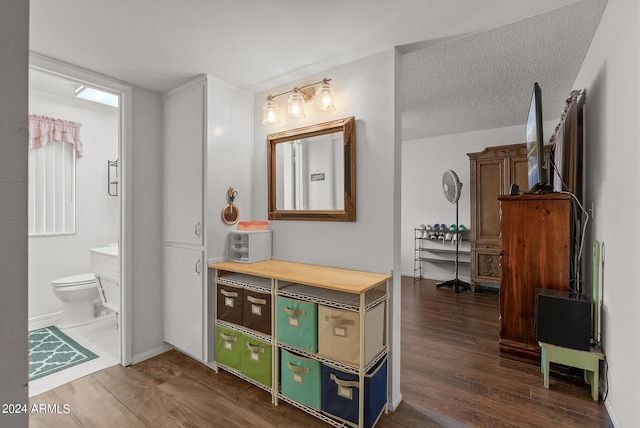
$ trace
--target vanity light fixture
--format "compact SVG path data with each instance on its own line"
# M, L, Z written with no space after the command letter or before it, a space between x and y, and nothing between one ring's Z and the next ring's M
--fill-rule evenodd
M290 117L301 118L306 117L304 109L304 104L312 99L316 96L316 110L323 111L331 111L335 110L334 99L334 91L329 84L330 78L325 78L321 81L317 82L298 88L298 86L291 90L275 95L269 95L263 107L263 124L275 124L280 123L277 113L279 108L274 98L287 94L291 94L288 100L288 114ZM317 91L313 88L319 84Z
M263 107L263 124L276 124L280 122L278 118L277 112L279 108L277 103L273 99L273 98L270 94L266 100L265 104Z

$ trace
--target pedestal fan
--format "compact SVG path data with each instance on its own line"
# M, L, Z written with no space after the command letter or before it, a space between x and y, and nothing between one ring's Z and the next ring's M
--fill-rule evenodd
M458 210L458 202L460 197L462 185L456 173L451 170L447 170L443 175L442 180L442 184L445 197L451 203L456 205L456 221L455 225L456 229L455 233L459 233L460 229L459 225ZM461 288L468 290L471 289L470 284L459 279L459 245L460 239L456 239L455 262L455 279L435 284L438 287L451 286L457 294Z

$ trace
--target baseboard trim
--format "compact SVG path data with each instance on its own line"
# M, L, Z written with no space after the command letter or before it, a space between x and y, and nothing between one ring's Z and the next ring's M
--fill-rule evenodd
M49 314L31 317L28 320L28 331L36 330L37 329L52 326L58 324L62 319L62 311Z
M616 417L611 406L611 404L609 400L608 399L604 401L605 408L613 424L613 426L617 428L621 426Z
M403 400L402 393L399 393L397 397L390 403L389 402L388 410L391 411L395 411ZM390 409L389 407L390 405Z
M136 364L166 352L174 348L166 343L160 346L135 355L132 358L132 364Z
M453 279L455 277L454 273L436 273L425 271L423 274L423 278L432 280L441 281L445 281ZM459 275L459 279L466 282L470 282L470 277L465 275ZM401 276L412 277L413 273L402 273Z

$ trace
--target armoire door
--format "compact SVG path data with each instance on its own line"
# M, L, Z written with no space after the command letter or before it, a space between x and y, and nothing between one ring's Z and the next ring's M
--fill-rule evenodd
M476 245L488 244L495 245L499 242L500 230L500 204L496 196L503 195L504 177L504 159L496 158L498 159L486 159L478 160L475 165L475 174L476 180L472 185L476 186L475 193L475 218L473 224L472 232L475 236L475 241Z
M526 192L529 190L528 179L528 161L525 153L517 152L505 159L508 163L508 171L505 184L505 191L501 194L508 194L509 187L513 183L518 184L520 192ZM549 178L551 173L550 167L551 145L544 146L545 154L545 166L547 169L547 178Z
M167 342L184 352L201 360L204 360L204 299L205 270L204 253L193 249L164 245L164 294L163 339Z
M528 191L528 162L525 154L524 156L516 156L508 158L509 166L509 170L508 185L510 186L511 183L518 185L520 191ZM508 192L503 193L507 194Z

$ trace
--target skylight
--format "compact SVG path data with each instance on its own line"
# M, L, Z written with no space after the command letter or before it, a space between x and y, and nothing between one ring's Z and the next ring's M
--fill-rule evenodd
M82 85L78 87L75 91L75 96L79 98L103 104L114 107L118 107L119 99L117 95L106 92L90 87Z

